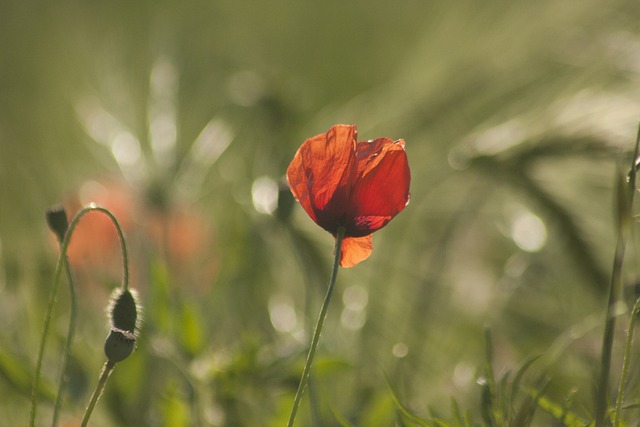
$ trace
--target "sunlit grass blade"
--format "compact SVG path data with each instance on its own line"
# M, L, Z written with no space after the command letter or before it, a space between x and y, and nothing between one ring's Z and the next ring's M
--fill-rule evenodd
M385 375L389 392L396 407L400 414L408 421L415 425L422 427L434 427L434 424L422 418L415 414L408 408L402 403L394 389L391 384L389 378Z
M542 395L551 381L547 379L542 379L539 383L535 390L535 393L527 394L524 398L519 407L513 415L513 421L510 422L510 426L515 427L526 427L532 424L534 414L537 408L536 402L538 397Z
M456 399L452 398L451 401L451 411L457 427L472 427L471 421L469 417L469 412L462 412Z
M532 390L530 392L539 408L550 414L554 419L561 423L561 425L568 427L584 427L591 424L587 421L583 419L573 412L562 406L554 402L546 396L540 396L537 390Z
M484 421L489 427L498 427L499 425L496 415L497 386L495 380L493 368L493 353L491 333L490 328L485 328L485 358L482 377L477 381L481 387L481 414Z
M520 384L522 379L525 374L534 363L542 357L542 355L538 355L532 357L525 361L521 367L517 371L512 382L511 388L511 392L512 400L519 393L520 389Z

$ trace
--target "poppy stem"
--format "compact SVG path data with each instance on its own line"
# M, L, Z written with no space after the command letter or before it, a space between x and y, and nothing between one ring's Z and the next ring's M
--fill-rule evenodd
M76 289L68 257L65 257L65 267L69 282L70 302L70 309L69 320L61 369L57 395L55 400L54 409L52 417L52 427L56 427L57 425L63 398L67 384L68 378L68 368L69 362L72 352L72 347L77 321L77 315L78 309Z
M109 376L112 372L115 366L115 362L107 361L103 367L99 379L98 383L92 395L88 406L85 411L85 413L81 422L81 427L87 426L90 417L96 404L103 392L107 380Z
M53 285L50 292L49 299L45 312L43 328L41 333L31 394L31 407L29 419L29 426L34 427L36 422L39 389L44 353L58 288L63 267L67 267L67 272L70 273L67 255L70 239L77 224L84 215L92 211L98 211L108 216L114 225L118 234L121 245L123 268L123 277L122 286L123 290L127 290L129 281L128 266L128 258L124 236L120 225L115 216L107 209L92 204L80 210L71 221L60 244L60 253L54 275ZM54 409L53 424L55 426L65 387L63 382L66 381L66 373L71 352L71 345L77 319L75 311L75 297L74 282L69 274L71 290L72 308L67 339L63 356L61 380ZM63 235L59 234L59 238Z
M328 311L328 307L334 290L341 256L342 243L345 231L344 227L339 227L336 234L334 261L332 272L329 284L315 328L305 364L298 388L295 396L293 406L287 426L293 427L300 402L305 388L309 379L311 367L315 354L325 319Z

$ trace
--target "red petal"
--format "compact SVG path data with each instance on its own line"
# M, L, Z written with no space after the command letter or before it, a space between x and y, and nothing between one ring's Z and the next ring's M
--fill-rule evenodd
M357 174L355 152L357 131L354 125L335 125L327 133L315 136L306 140L297 152L287 171L287 177L292 193L301 204L309 216L318 224L329 231L334 232L348 209L350 190Z
M376 160L386 146L392 145L397 142L383 136L383 138L379 138L369 141L361 141L357 143L356 152L357 164L357 168L359 172L364 170L367 163ZM404 148L404 141L398 141Z
M393 141L387 138L380 138L369 143L358 143L358 177L351 196L351 210L347 216L354 222L347 225L347 235L354 236L361 236L372 233L385 225L407 205L409 198L410 173L403 140Z
M367 236L355 238L349 237L345 237L342 242L340 265L342 267L348 268L356 265L369 257L372 251L372 235L367 235Z

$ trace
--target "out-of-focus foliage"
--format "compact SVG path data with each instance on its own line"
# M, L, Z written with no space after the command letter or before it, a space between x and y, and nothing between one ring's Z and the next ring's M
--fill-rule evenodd
M301 141L338 123L357 123L361 138L405 138L412 173L411 202L407 209L376 235L373 256L355 268L340 270L337 288L298 425L390 426L482 423L486 358L483 329L492 328L493 368L497 384L508 388L523 362L541 354L518 381L524 389L496 396L518 396L519 402L549 377L531 422L549 426L554 408L567 408L576 419L590 420L614 238L613 191L617 167L626 167L640 110L640 4L634 0L507 1L325 1L319 2L159 1L53 2L6 0L0 2L0 293L0 415L5 425L24 425L38 340L57 254L53 238L45 231L44 210L62 201L71 214L85 203L96 202L114 210L126 231L134 282L145 308L137 351L115 369L93 418L95 425L176 426L284 426L300 373L309 336L328 279L333 239L309 220L284 187L283 173ZM120 283L119 256L113 230L89 216L72 241L71 263L78 281L81 310L63 422L76 425L97 379L108 322L102 314L112 287ZM64 290L60 294L45 360L38 421L48 424L66 328L68 302ZM631 285L637 280L638 250L631 249L624 278ZM612 385L617 383L621 347L615 347ZM638 381L629 381L628 402L638 401ZM638 409L629 409L624 416L637 419Z

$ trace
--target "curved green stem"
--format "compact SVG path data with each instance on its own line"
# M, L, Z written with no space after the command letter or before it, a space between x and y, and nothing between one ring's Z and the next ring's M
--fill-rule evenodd
M335 248L334 261L332 272L329 284L314 331L306 361L297 391L294 400L293 406L287 426L293 427L300 402L305 388L309 378L311 368L323 326L328 310L329 305L335 286L340 259L343 239L345 230L342 226L337 231Z
M86 427L90 417L97 402L102 394L108 378L115 366L115 362L107 361L103 367L100 376L98 383L92 395L90 402L85 411L85 413L81 422L81 427Z
M128 258L124 236L119 223L116 218L110 211L105 208L93 205L89 205L78 212L72 220L64 237L54 275L54 279L45 313L43 329L41 334L31 395L31 405L29 426L34 427L36 418L37 408L37 396L39 389L44 351L51 321L52 314L59 285L62 268L66 264L66 260L69 243L74 230L79 220L87 213L93 211L97 211L107 215L114 224L118 234L121 245L123 268L123 281L122 286L126 291L128 288L129 277L128 270ZM63 376L66 374L63 369Z
M622 403L624 399L624 391L627 383L631 358L632 345L634 336L636 320L640 311L640 298L635 303L630 318L625 345L624 356L620 382L617 395L615 411L613 420L613 426L618 427L620 422L620 416L622 407Z

